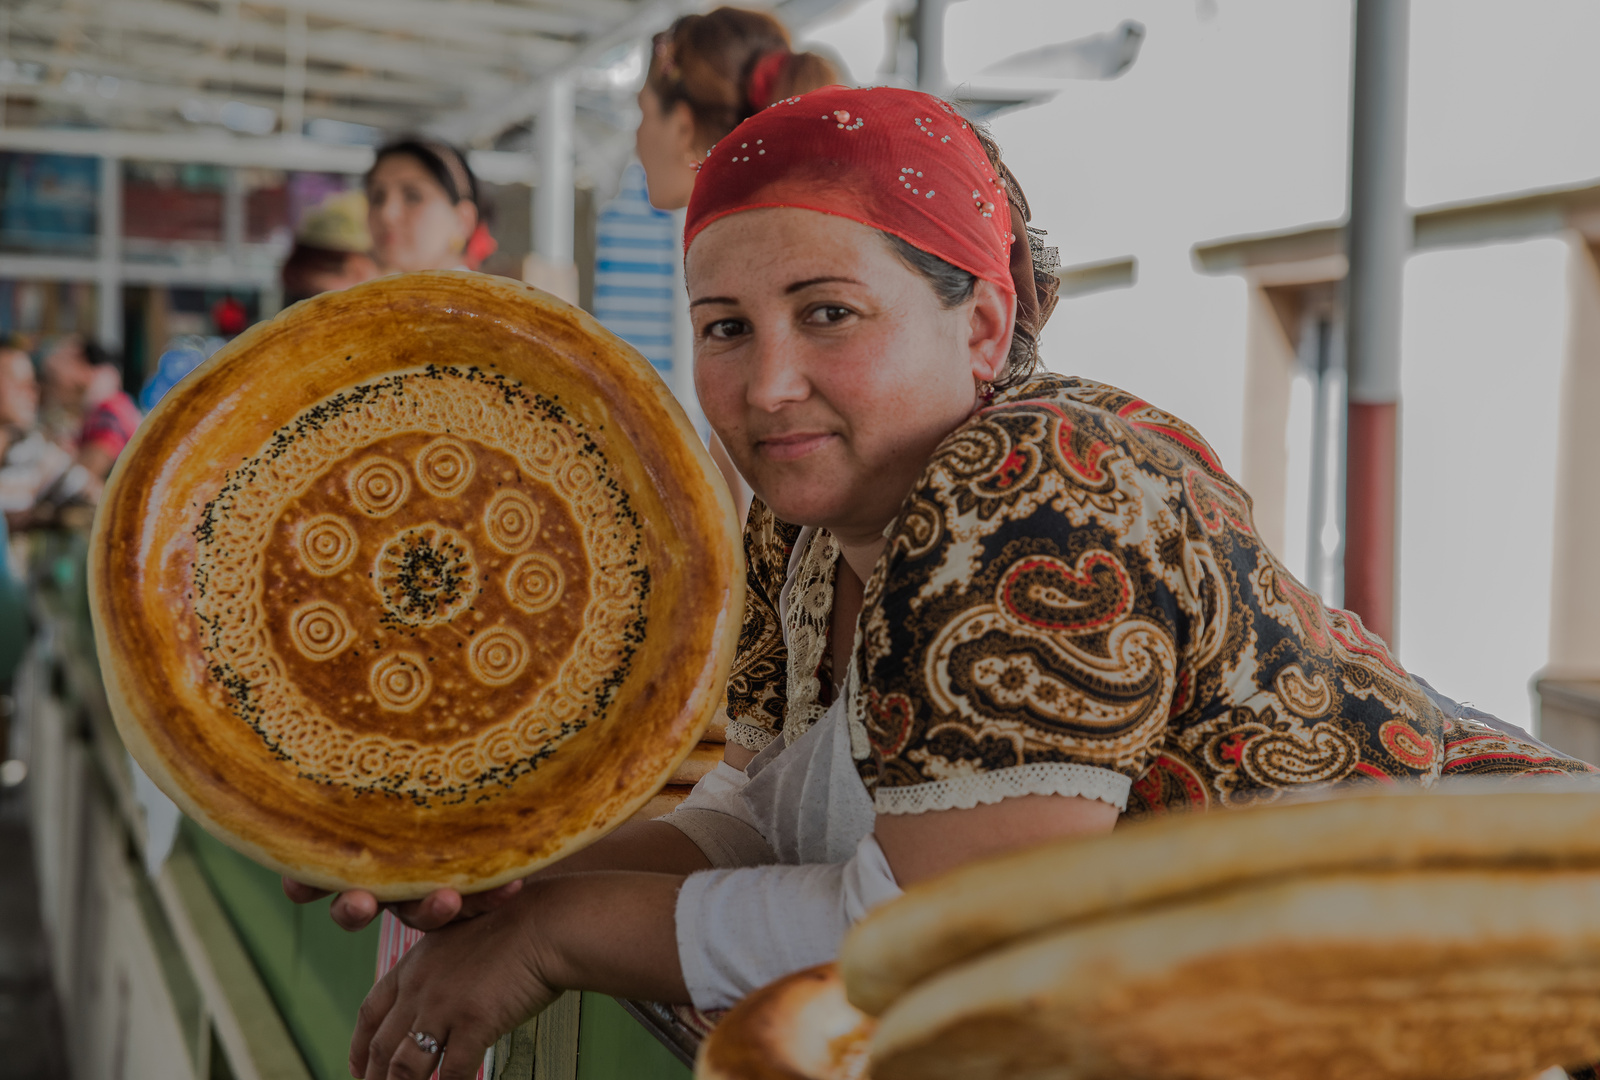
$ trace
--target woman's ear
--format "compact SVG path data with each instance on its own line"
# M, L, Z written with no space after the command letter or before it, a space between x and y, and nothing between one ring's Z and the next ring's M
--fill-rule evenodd
M456 240L457 250L462 252L479 222L479 214L477 209L470 199L462 199L451 207L457 219L458 233Z
M1004 374L1008 362L1016 309L1016 298L988 280L978 278L969 304L969 334L967 342L974 379L979 382L993 382Z
M699 164L710 147L701 147L697 145L697 131L693 110L687 101L678 100L667 114L666 121L673 145L683 159L692 167Z

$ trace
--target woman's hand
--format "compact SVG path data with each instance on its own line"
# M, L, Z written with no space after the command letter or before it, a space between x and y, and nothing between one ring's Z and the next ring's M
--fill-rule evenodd
M338 894L330 907L330 915L337 924L347 931L358 931L370 923L386 905L404 925L423 931L436 930L458 920L471 919L500 907L520 892L524 882L518 879L486 892L464 895L453 889L439 889L418 900L381 905L371 893L364 890L351 890ZM329 891L298 882L285 876L281 882L286 896L295 903L309 903L329 895Z
M542 976L529 913L519 908L502 908L479 918L430 933L374 985L360 1010L350 1052L351 1075L372 1080L425 1080L440 1063L440 1055L427 1052L410 1034L415 1031L433 1037L444 1050L440 1080L472 1080L486 1050L501 1035L547 1006L558 994Z
M547 1005L561 989L592 989L616 996L671 1002L689 1001L678 958L674 913L682 876L651 872L592 871L532 880L514 901L483 916L430 933L373 987L360 1011L350 1053L351 1074L373 1080L423 1080L439 1062L409 1036L421 1032L446 1047L441 1080L470 1080L490 1043Z

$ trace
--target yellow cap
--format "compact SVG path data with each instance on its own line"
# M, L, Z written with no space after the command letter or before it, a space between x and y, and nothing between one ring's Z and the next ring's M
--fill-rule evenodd
M367 226L367 201L362 191L353 189L329 196L305 214L296 233L296 241L305 245L329 250L355 253L371 251L372 243Z

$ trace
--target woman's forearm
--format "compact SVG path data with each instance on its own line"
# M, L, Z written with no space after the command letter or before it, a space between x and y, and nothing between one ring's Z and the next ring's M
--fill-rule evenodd
M684 876L712 865L694 842L674 826L658 821L628 822L592 845L530 875L527 883L568 874L598 871L633 871Z
M682 875L629 871L598 871L532 880L515 901L518 922L530 932L538 975L551 988L595 990L615 996L675 1003L689 1002L678 954L675 918L676 899L684 879Z

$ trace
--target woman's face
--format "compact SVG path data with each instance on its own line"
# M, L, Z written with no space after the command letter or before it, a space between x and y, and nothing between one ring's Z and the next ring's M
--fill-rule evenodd
M40 393L32 362L26 353L16 349L0 349L0 427L11 427L25 430L31 428L37 420Z
M413 156L403 153L394 153L380 159L367 180L368 221L373 243L373 255L380 268L386 273L455 268L461 266L463 248L476 223L476 212L469 199L453 205L444 189Z
M638 100L642 115L636 134L636 152L645 171L650 202L656 208L666 210L687 206L695 178L695 163L700 157L694 145L695 135L692 111L686 102L679 101L670 109L663 109L659 95L647 84L639 91Z
M892 521L937 444L970 415L978 402L977 383L998 377L1006 363L1014 301L989 283L980 281L972 299L954 309L943 308L927 281L904 264L875 230L846 219L790 207L737 212L710 225L693 241L686 268L695 338L695 381L705 415L754 491L786 522L828 527L847 542L870 542Z

